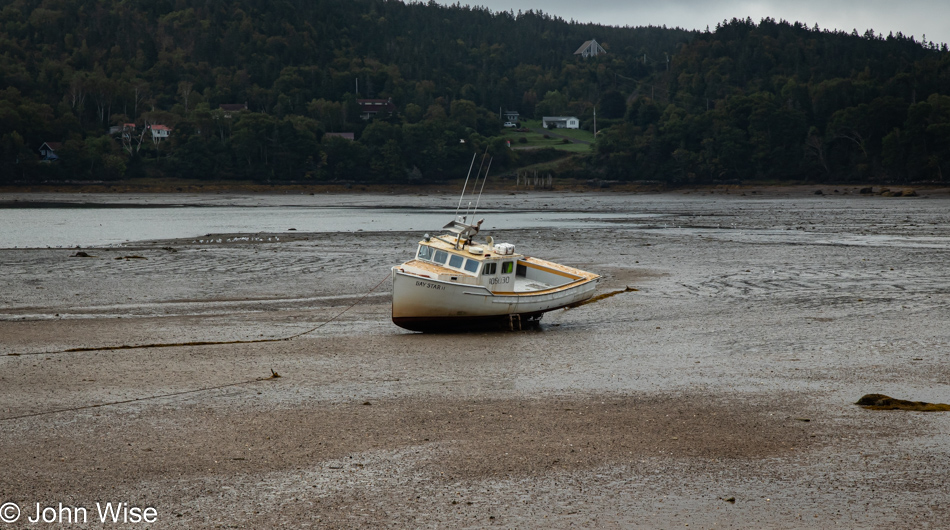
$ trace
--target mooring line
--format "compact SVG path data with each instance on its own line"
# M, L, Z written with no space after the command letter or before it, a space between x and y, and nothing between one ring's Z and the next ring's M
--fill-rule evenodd
M154 348L163 348L193 346L222 345L263 343L288 341L313 332L330 323L358 304L387 280L391 276L387 274L382 280L353 303L329 319L310 329L287 337L264 339L228 341L203 341L147 344L73 348L58 351L46 352L33 352L7 353L6 356L15 356L50 355L69 353L139 349Z
M170 393L110 402L38 412L8 417L0 418L0 422L8 421L54 414L109 406L177 396L243 385L263 381L272 380L282 377L271 369L272 373L271 377L260 378L220 385Z
M599 301L619 294L638 291L638 289L627 286L625 289L617 290L597 295L585 300L564 306L564 311Z

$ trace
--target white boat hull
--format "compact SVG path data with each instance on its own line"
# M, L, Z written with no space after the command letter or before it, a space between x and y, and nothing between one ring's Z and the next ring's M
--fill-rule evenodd
M584 279L559 287L536 292L494 293L486 287L438 280L404 272L394 266L392 276L393 290L392 320L397 326L416 331L432 331L464 329L494 322L510 323L514 317L519 322L538 319L544 313L586 300L593 296L597 279Z

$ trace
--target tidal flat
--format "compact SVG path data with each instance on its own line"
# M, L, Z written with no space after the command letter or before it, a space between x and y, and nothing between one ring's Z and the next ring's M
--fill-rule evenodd
M449 222L459 200L453 193L319 195L5 195L0 202L132 206L122 214L134 225L137 206L248 210L272 209L266 227L245 219L240 229L158 238L45 248L0 248L0 502L15 502L26 514L33 505L95 508L97 501L155 508L154 528L385 527L828 528L938 528L950 519L950 413L865 410L854 403L874 392L912 401L950 403L950 193L923 189L914 197L867 196L854 187L811 187L681 191L666 193L497 192L481 197L487 234L521 252L602 274L598 293L632 289L580 307L547 313L536 330L432 334L409 333L390 323L389 268L410 258L421 236ZM432 226L368 221L380 210L440 213ZM363 215L350 229L305 220L341 206ZM282 207L294 210L291 220L279 218Z

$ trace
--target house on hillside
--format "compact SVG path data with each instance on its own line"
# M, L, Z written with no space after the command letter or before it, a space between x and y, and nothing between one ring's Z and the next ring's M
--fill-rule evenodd
M360 107L360 117L364 120L369 120L379 115L388 116L392 115L396 108L390 97L389 99L357 99L357 102Z
M334 138L334 137L352 141L355 139L354 132L328 132L324 134L324 138Z
M247 104L246 103L242 104L220 104L219 109L223 111L225 118L231 118L233 114L236 114L248 110Z
M592 38L591 40L584 42L574 53L574 55L579 55L585 58L593 57L602 54L606 54L606 50Z
M542 125L546 130L552 123L556 128L579 129L579 119L576 117L553 116L555 117L542 117Z
M49 162L59 160L59 158L55 151L62 149L62 143L58 142L44 142L39 149L41 160Z
M158 144L163 140L168 138L172 129L164 125L155 124L149 126L153 143Z
M513 111L507 110L503 112L504 121L509 122L517 123L520 119L520 115L518 111Z
M111 126L109 130L110 136L114 136L121 135L121 137L126 139L130 138L132 134L134 134L136 126L134 123L124 123L120 125Z

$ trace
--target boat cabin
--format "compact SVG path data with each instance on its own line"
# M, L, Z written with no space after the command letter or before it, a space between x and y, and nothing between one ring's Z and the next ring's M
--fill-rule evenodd
M560 267L555 264L514 253L514 246L506 243L495 245L490 240L488 245L474 245L453 236L436 236L420 242L415 259L405 263L402 267L406 272L435 280L485 287L494 293L525 293L556 289L585 277L572 273L570 267Z

